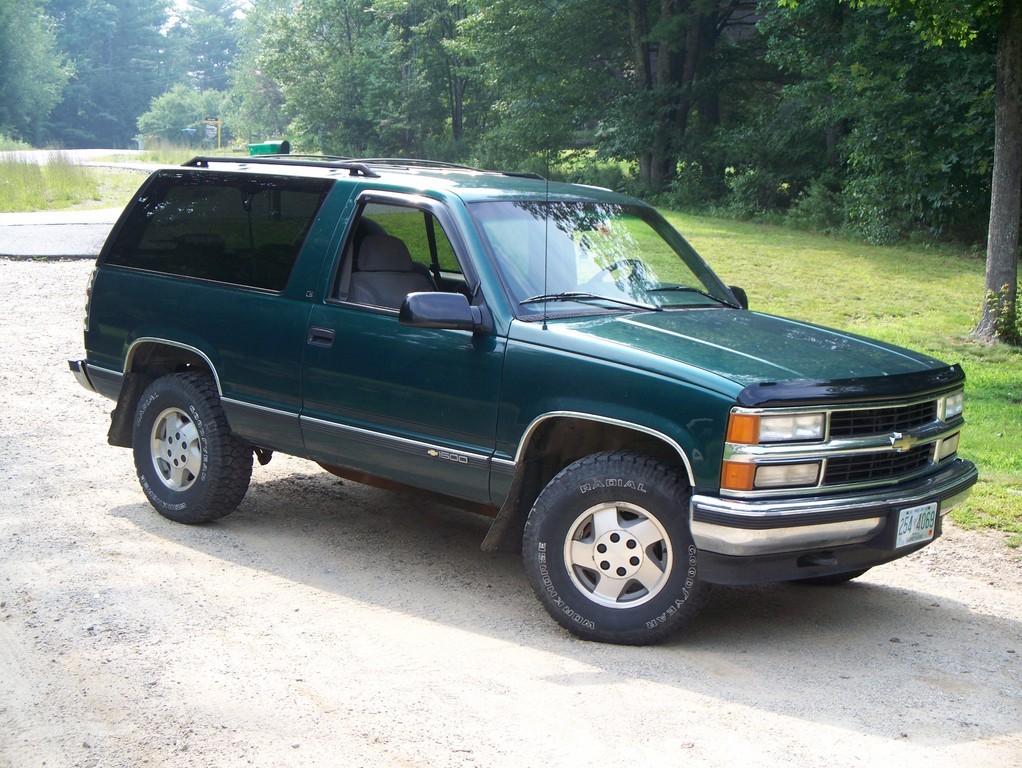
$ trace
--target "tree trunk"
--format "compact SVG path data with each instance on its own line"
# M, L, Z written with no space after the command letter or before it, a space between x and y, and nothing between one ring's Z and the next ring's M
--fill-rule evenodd
M652 73L654 120L651 151L649 187L656 192L664 189L674 176L674 159L672 150L678 131L677 121L678 111L677 95L674 91L678 82L679 59L672 41L661 34L656 41L655 69ZM675 0L661 0L658 24L666 28L676 13Z
M652 87L651 58L650 46L647 37L650 32L645 0L629 0L628 11L632 49L636 78L642 92L649 94ZM653 173L652 162L652 154L649 150L640 152L639 161L639 169L640 181L645 185L650 185Z
M1022 3L1006 1L1004 7L998 43L996 82L995 143L986 265L985 298L996 296L998 301L985 300L981 319L973 334L984 340L1018 341L1016 331L1020 216L1022 212Z

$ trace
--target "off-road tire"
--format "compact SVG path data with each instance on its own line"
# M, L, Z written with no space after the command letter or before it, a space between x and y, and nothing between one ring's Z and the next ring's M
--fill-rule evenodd
M137 475L148 500L161 515L176 522L191 524L208 522L228 515L240 504L251 481L253 448L231 435L215 385L209 376L197 373L178 373L164 376L151 383L143 393L135 409L132 444Z
M529 515L523 539L523 562L530 584L548 612L562 626L582 639L630 645L646 645L665 641L686 626L701 609L710 587L697 579L697 553L688 526L690 489L683 476L652 458L633 452L596 453L573 463L557 474L540 494Z

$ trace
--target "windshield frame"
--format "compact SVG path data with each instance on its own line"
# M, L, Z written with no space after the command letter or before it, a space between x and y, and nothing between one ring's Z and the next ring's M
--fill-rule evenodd
M549 199L532 197L519 199L479 200L468 202L466 207L516 318L527 321L612 314L717 308L740 309L730 290L677 230L654 208L638 201L622 198L612 200L559 195ZM635 296L608 295L604 298L590 294L574 302L569 295L576 290L581 297L586 290L580 286L572 290L531 290L522 284L521 277L511 273L508 257L497 254L487 225L499 219L486 213L506 208L513 205L526 213L516 213L525 222L533 221L545 227L543 247L544 259L550 258L549 227L558 227L562 238L568 231L556 224L557 216L541 216L538 212L561 208L561 222L572 212L569 208L616 211L618 216L634 217L655 233L691 274L695 284L689 286L670 283L649 290L665 298L655 302ZM543 296L549 296L549 301L542 301ZM542 269L549 269L549 261ZM573 234L583 231L575 228Z

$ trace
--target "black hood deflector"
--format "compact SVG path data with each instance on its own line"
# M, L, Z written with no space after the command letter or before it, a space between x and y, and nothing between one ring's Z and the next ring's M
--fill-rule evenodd
M956 364L946 368L887 376L817 381L762 382L748 386L740 392L736 402L743 407L791 407L809 405L852 403L867 401L902 400L908 396L933 394L963 386L966 376L961 367Z

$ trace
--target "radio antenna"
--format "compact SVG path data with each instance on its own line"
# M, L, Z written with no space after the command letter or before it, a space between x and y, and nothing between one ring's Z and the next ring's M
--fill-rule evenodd
M550 203L550 149L544 153L545 163L545 171L544 175L545 183L544 229L543 280L543 296L549 296L548 279L549 237ZM544 331L548 330L548 301L544 300L543 305L543 320L542 327Z

